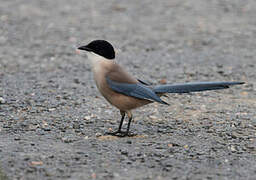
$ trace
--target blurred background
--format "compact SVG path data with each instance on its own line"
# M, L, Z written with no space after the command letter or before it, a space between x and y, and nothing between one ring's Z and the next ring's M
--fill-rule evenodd
M255 65L256 47L256 0L165 0L161 1L147 0L107 0L53 0L1 0L0 5L0 149L1 160L0 178L21 179L88 179L243 179L256 179L255 156L256 95L255 91L256 77ZM104 131L118 126L119 113L101 97L95 87L89 65L85 56L76 54L76 48L96 39L106 39L118 49L116 62L126 66L133 75L151 83L201 81L245 81L246 85L223 91L200 93L182 96L174 95L167 100L172 105L169 107L153 104L135 111L135 121L132 129L140 134L141 138L104 139Z

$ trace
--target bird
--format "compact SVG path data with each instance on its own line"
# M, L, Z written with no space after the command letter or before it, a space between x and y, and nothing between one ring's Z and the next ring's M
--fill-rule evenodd
M169 84L153 85L141 80L134 77L127 72L124 67L120 66L116 61L116 53L114 48L111 43L105 40L93 40L88 44L83 46L77 47L78 51L86 51L87 58L89 59L95 82L97 87L99 91L106 100L120 111L121 119L117 130L112 132L106 133L115 136L123 137L128 136L132 136L132 133L129 132L131 123L133 118L132 110L151 103L156 102L165 105L170 105L160 98L167 93L187 93L203 91L214 90L226 89L234 85L240 85L245 83L237 81L227 82L197 82L174 84ZM128 122L126 130L122 132L122 125L126 114L128 117Z

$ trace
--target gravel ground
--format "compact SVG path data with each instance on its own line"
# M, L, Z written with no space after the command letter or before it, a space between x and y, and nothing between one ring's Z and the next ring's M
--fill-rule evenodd
M256 72L255 68L256 46L256 0L173 0L165 1L143 0L139 1L97 0L89 1L61 0L1 0L0 7L0 166L0 179L209 179L256 179ZM245 85L226 90L182 95L173 94L164 99L172 105L165 106L154 103L134 111L135 118L130 130L139 135L133 137L119 138L103 135L106 131L117 128L120 118L119 112L105 101L96 90L86 56L75 54L75 48L95 39L105 39L113 43L118 50L117 61L128 69L135 76L154 84L165 79L169 82L206 81L246 81Z

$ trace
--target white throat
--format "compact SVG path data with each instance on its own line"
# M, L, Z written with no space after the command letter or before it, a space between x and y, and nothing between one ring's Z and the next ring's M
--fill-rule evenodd
M87 56L92 66L93 66L97 64L105 58L92 52L89 52L88 51Z
M99 55L92 52L88 52L87 55L88 58L90 62L92 70L95 72L97 72L99 69L102 62L108 62L109 60Z

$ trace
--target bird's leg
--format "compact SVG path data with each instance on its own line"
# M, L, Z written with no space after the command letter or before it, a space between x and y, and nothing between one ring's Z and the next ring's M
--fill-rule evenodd
M132 114L129 110L127 113L128 118L129 118L126 132L127 136L129 134L129 130L131 122L133 117L132 118Z
M118 134L123 134L122 130L121 132L123 122L125 117L125 111L121 111L120 109L120 113L122 117L121 118L121 119L118 130L114 132L108 132L107 134L118 136L121 136Z
M127 126L127 130L124 132L120 132L122 133L122 137L129 136L134 136L137 134L129 133L129 131L131 122L133 118L131 111L126 111L128 118L129 118Z
M125 118L125 112L120 110L120 113L122 117L121 118L121 119L118 130L116 131L117 133L121 132L121 130L124 118Z
M130 126L132 119L132 113L129 111L120 111L120 112L122 116L119 126L118 130L114 132L109 132L108 134L115 136L123 137L128 136L134 136L134 134L130 134L129 131ZM127 127L127 130L125 131L121 131L122 126L125 115L126 112L129 119Z

